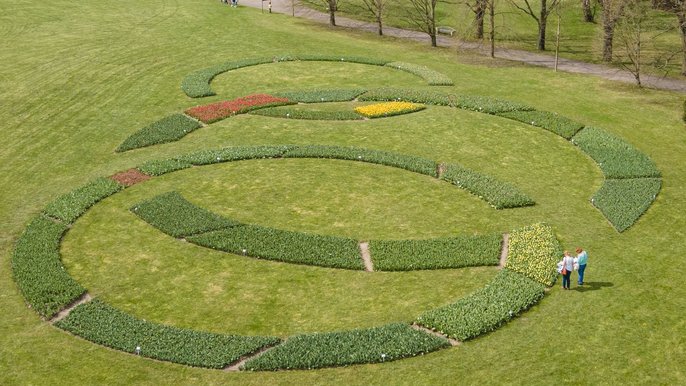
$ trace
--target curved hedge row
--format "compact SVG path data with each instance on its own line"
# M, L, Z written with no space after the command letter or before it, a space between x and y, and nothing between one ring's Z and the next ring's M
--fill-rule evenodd
M63 195L47 205L44 211L46 215L60 220L66 224L71 224L87 210L93 205L103 199L123 189L124 186L108 178L101 177L73 191Z
M486 287L482 288L452 304L425 312L417 318L417 323L447 336L463 341L474 338L480 335L494 330L498 327L538 302L543 298L545 286L525 276L504 268Z
M92 342L129 353L137 353L136 348L140 348L138 354L145 357L198 367L223 368L245 356L258 351L264 347L280 343L278 338L268 337L225 335L179 328L145 321L134 317L108 305L97 299L78 306L64 319L54 324L60 328Z
M154 145L171 142L178 141L189 133L201 127L201 123L183 114L176 113L161 119L139 130L127 138L117 147L116 152L121 152Z
M602 186L593 196L592 202L601 212L618 232L622 232L635 223L650 206L656 198L661 188L661 179L657 178L632 178L630 179L613 179L605 180Z
M327 89L329 90L320 89L318 90L288 91L286 92L277 92L272 95L276 96L286 98L293 102L302 103L313 103L336 102L343 102L350 101L367 91L364 89Z
M378 327L337 332L308 334L291 337L284 343L245 363L241 370L275 370L312 369L368 363L376 363L395 360L420 355L450 346L448 340L414 329L408 325L400 323L396 323Z
M340 121L347 120L361 120L365 118L353 111L348 111L342 110L338 111L324 110L301 109L296 106L284 106L280 107L275 107L256 110L251 112L250 114L263 116L292 119L313 120L336 120Z
M511 184L497 180L492 177L478 173L455 164L447 164L445 171L440 178L466 190L484 200L496 209L514 208L535 205L534 201Z

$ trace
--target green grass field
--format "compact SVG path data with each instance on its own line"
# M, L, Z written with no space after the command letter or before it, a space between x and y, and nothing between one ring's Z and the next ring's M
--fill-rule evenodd
M233 9L211 0L125 0L114 2L0 0L0 120L3 134L0 162L0 384L365 384L686 384L686 323L682 317L686 296L682 275L686 201L685 130L681 120L683 96L536 68L480 65L484 60L425 45L337 29L244 7ZM187 169L159 177L105 199L77 220L62 242L62 260L69 273L95 296L141 319L212 332L286 337L294 334L368 328L396 322L410 322L423 312L451 302L485 285L497 272L495 268L367 273L263 261L209 250L162 234L128 211L134 204L173 190L216 213L244 222L287 230L364 239L415 239L507 231L543 221L551 225L566 250L581 244L590 254L586 286L565 292L555 285L538 305L496 331L449 349L389 363L314 370L270 372L226 372L155 361L108 349L73 336L40 319L25 302L12 276L11 257L16 241L30 221L55 198L97 178L159 159L233 145L315 144L364 147L455 163L510 183L534 199L536 206L497 211L467 192L430 177L380 165L316 159L270 159L233 162ZM662 174L662 188L656 201L633 227L619 234L589 201L603 183L602 173L593 160L565 140L550 132L495 116L433 105L418 113L366 121L309 121L244 114L198 129L179 141L115 154L116 147L131 134L161 118L193 106L258 93L316 89L393 87L430 90L423 79L391 68L348 63L290 62L248 67L219 75L212 84L217 96L193 100L181 92L181 79L190 72L223 62L258 57L312 53L366 57L420 64L448 75L456 85L440 88L458 93L496 97L526 104L614 133L651 157Z

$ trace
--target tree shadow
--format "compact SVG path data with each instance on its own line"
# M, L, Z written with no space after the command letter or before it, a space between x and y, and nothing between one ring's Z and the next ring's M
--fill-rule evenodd
M575 291L582 292L599 290L605 287L611 287L615 285L611 282L585 282L584 284L580 286L578 285L573 288Z

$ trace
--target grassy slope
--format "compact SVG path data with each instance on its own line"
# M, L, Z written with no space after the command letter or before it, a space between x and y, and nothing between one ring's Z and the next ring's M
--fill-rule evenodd
M4 136L0 156L0 311L0 384L62 384L75 379L92 384L150 383L257 384L315 383L376 384L501 383L550 384L561 379L566 383L686 383L682 309L686 306L686 290L676 267L682 265L685 192L681 188L686 181L682 150L686 138L680 118L681 98L673 94L633 89L595 79L524 68L486 68L455 64L453 53L356 34L332 33L327 29L277 15L261 15L255 10L220 8L217 1L168 1L158 0L74 3L66 0L44 2L0 0L0 118ZM582 292L553 290L542 304L502 329L465 345L422 357L386 364L306 372L236 374L190 368L135 358L76 339L38 320L34 312L26 308L11 278L9 258L13 243L27 222L53 198L97 176L104 175L153 159L211 146L281 142L340 144L381 148L456 162L513 182L534 196L539 207L477 218L469 216L482 211L480 201L465 196L445 208L472 222L457 222L442 229L473 231L508 228L544 219L554 226L567 249L581 243L592 252L587 281L599 284ZM180 79L189 71L222 61L289 52L324 52L391 58L426 65L450 74L461 92L506 97L608 129L628 140L654 159L664 176L664 187L657 202L633 229L618 235L586 201L600 185L600 173L588 158L551 135L524 136L530 129L496 118L484 118L478 114L425 112L358 125L353 122L314 125L260 117L238 117L195 133L181 142L116 156L112 150L130 133L162 116L193 104L179 90ZM297 88L312 68L295 63L285 71L255 67L216 79L216 91L227 98L263 91ZM331 72L327 65L316 65L316 75L303 81L310 87L338 84L344 87L387 85L422 87L420 79L388 69L365 68ZM111 200L78 223L69 239L71 245L85 254L108 246L81 246L77 232L97 231L97 221L116 200ZM388 238L402 221L422 219L411 212L380 229L378 234ZM451 221L441 217L419 226L423 236L442 235L434 227ZM268 224L268 211L246 211L240 218ZM230 266L247 272L261 268L257 264L240 262ZM155 312L155 306L134 304L131 312ZM587 367L579 372L567 371L574 360L584 361ZM312 270L299 279L323 280L325 276ZM407 284L423 293L421 274ZM279 213L274 225L290 226ZM247 192L261 191L266 187L257 182ZM423 182L415 180L408 189L421 189ZM234 192L234 198L254 197L245 192ZM317 310L324 324L332 315ZM391 210L373 215L371 220L392 214ZM109 291L95 273L91 280ZM432 299L405 312L429 306ZM292 182L280 185L293 194ZM178 323L202 323L192 317ZM346 277L340 276L329 280L341 284ZM300 292L313 284L296 284ZM373 233L362 228L356 236ZM394 188L381 187L385 195ZM342 320L331 328L349 323Z

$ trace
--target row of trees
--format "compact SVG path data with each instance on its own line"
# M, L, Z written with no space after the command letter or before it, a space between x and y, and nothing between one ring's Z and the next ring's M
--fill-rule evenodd
M629 70L640 72L642 44L647 38L644 27L649 20L648 16L651 10L659 10L674 13L681 38L681 74L686 76L686 0L565 0L569 1L581 1L582 19L589 23L599 23L602 31L602 61L613 62L613 48L617 37L622 46L622 52L629 63ZM537 29L537 50L546 50L546 31L550 14L558 11L562 0L508 0L512 6L533 20ZM407 0L406 14L403 18L407 24L429 35L432 47L437 45L436 7L439 0ZM474 38L483 39L488 34L492 53L495 34L493 22L495 13L495 0L457 0L473 12ZM364 10L374 20L378 27L378 34L383 35L384 22L390 0L360 0ZM336 26L335 15L339 8L339 0L303 0L324 3L330 15L330 24ZM487 31L484 25L487 18L491 22Z

